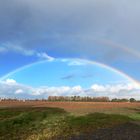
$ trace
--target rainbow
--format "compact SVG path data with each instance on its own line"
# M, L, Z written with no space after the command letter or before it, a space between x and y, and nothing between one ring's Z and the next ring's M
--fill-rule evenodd
M118 74L125 78L130 82L140 87L140 83L128 75L119 70L104 64L97 62L85 59L75 58L67 58L64 60L75 60L73 61L77 60L81 62L88 63L88 64L97 65L101 67L109 70L116 73L117 74ZM33 66L36 65L40 64L41 63L48 62L48 60L42 60L44 61L35 62L19 68L5 75L0 78L0 81L2 81L6 79L12 75L20 71ZM65 59L56 58L58 59L54 59L53 61L59 60L63 60Z
M134 56L138 58L140 58L140 54L139 51L137 51L124 45L116 43L110 40L107 40L103 39L105 40L100 40L97 42L108 46L109 46L113 48L119 48L124 51L128 53L133 55Z

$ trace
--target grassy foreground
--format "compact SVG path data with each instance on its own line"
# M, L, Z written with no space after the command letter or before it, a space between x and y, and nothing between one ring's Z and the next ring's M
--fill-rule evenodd
M111 114L97 113L90 114L79 116L75 116L68 113L62 109L58 108L45 108L38 107L34 108L14 108L0 109L0 139L3 140L8 140L10 137L10 140L43 140L56 139L61 137L66 138L73 135L78 135L86 133L91 133L95 130L99 128L111 127L120 124L128 122L132 120L132 119L126 116L120 115Z

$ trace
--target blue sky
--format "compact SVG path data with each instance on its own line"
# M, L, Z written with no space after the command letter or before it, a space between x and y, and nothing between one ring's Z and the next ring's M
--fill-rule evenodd
M13 98L26 99L33 98L31 99L42 98L46 98L49 96L95 96L93 97L100 96L107 96L111 98L129 98L133 97L140 100L139 91L140 93L140 86L135 80L123 73L115 69L97 62L81 59L58 59L43 55L49 59L45 60L28 65L15 70L2 77L1 76L0 86L1 90L0 92L1 98Z
M13 79L20 83L25 84L27 84L34 87L45 86L53 86L57 87L62 86L68 86L72 87L76 85L80 85L84 88L90 88L94 83L103 85L107 84L124 83L124 84L130 82L128 78L104 66L99 65L101 64L87 62L83 60L75 59L56 59L52 61L44 61L33 64L26 67L24 67L3 78L3 80L9 79Z
M124 73L135 80L140 81L140 43L139 39L140 33L140 1L136 0L132 1L128 0L73 0L69 1L63 0L5 0L0 2L0 78L15 70L30 64L46 60L52 61L53 59L74 58L84 59L96 62L113 68ZM66 69L67 75L65 74L64 78L71 78L75 75L80 75L84 70L79 68L76 74L72 71L78 68L75 67L68 68L67 66L61 66L62 63L56 64L54 61L51 65L52 69L60 67ZM11 78L24 84L34 86L44 86L44 80L41 80L37 83L33 81L29 81L23 76L17 76L24 71L13 75ZM94 82L90 79L83 83L79 78L75 84L78 84L82 86L89 85L93 82L99 84L108 84L108 79L101 79L97 75ZM115 83L118 79L114 80L114 76L108 76L109 70L108 72L102 67L95 70L100 69L102 76L111 78L109 80ZM55 86L64 84L60 78ZM57 78L60 73L53 72L53 76L56 76L54 80ZM34 66L25 71L33 71L32 74L34 74ZM91 75L92 67L91 69L86 71L87 75ZM38 72L38 79L42 77L40 70ZM75 86L73 85L67 83L66 86ZM66 80L63 80L65 86ZM38 68L42 67L38 64ZM51 86L53 85L53 81L49 80L52 82ZM52 72L50 69L48 73ZM48 62L47 65L44 69L48 66Z

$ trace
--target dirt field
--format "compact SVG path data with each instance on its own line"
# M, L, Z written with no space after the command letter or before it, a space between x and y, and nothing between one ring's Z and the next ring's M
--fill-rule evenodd
M128 114L136 113L140 111L140 103L128 103L130 102L125 103L109 102L56 102L38 101L25 101L27 102L19 101L0 101L0 108L7 107L55 107L62 108L69 112L76 114L83 114L95 112L111 113Z
M58 139L65 140L125 140L123 139L131 140L139 140L140 134L140 103L128 103L106 102L58 102L36 101L25 101L27 102L19 101L0 101L0 140L3 140L11 138L11 140L19 139L20 140L26 139L27 140L37 140L35 139L44 140L60 140Z

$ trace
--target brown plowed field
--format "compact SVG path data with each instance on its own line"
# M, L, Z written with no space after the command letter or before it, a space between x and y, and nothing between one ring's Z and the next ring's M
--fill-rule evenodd
M38 101L24 101L26 102L20 101L0 101L0 108L7 107L55 107L62 108L69 112L74 113L82 114L96 112L116 113L121 113L119 114L128 113L139 112L140 104L140 103L132 103L126 102L122 103L112 102L56 102Z

